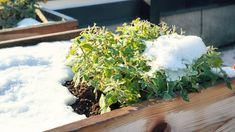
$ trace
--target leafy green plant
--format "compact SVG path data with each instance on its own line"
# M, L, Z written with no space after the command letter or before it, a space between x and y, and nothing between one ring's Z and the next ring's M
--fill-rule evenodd
M208 48L208 51L191 66L188 66L188 72L191 73L184 76L179 80L175 81L168 81L167 76L164 70L155 71L154 76L149 76L145 73L150 70L150 66L147 64L147 60L142 54L146 48L144 40L153 40L162 35L169 34L177 34L175 28L170 28L164 23L158 26L147 21L141 21L140 19L136 19L130 24L125 24L117 29L116 33L112 33L103 27L90 27L81 33L81 35L74 39L74 42L67 57L69 63L68 64L74 73L73 81L78 85L85 83L90 86L94 86L94 92L101 91L102 93L99 103L101 113L110 111L110 106L117 103L122 106L126 106L140 101L152 98L160 98L168 100L179 95L185 100L189 102L188 92L193 92L200 91L201 89L213 84L220 78L211 72L211 68L220 68L223 62L214 48ZM230 82L227 78L226 74L224 74L224 78L226 81L229 88L231 88Z
M46 1L44 0L7 0L9 1L4 1L1 6L3 7L1 8L0 9L0 26L4 28L8 28L16 26L17 23L24 18L36 18L35 9L36 9L35 4L40 1Z
M9 0L0 0L0 5L3 3L5 3Z

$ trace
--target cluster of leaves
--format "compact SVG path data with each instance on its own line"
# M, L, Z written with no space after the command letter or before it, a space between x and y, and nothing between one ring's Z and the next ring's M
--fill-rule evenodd
M164 71L156 71L152 77L149 76L145 73L150 70L150 66L147 65L147 59L142 56L142 54L146 48L144 40L152 40L157 38L161 35L176 33L174 28L171 29L164 24L159 26L146 21L141 21L140 19L136 19L130 24L125 24L117 29L116 33L112 33L104 28L97 27L95 26L87 29L81 33L81 35L74 39L74 43L71 47L70 51L67 57L69 63L68 64L72 69L75 74L73 80L77 86L82 83L87 83L95 88L94 92L97 93L97 90L101 91L102 95L99 102L101 109L101 114L110 110L110 105L117 103L123 106L132 104L142 100L146 100L152 98L157 98L170 99L178 95L182 96L184 100L188 101L188 92L197 91L205 87L206 83L212 84L218 80L218 76L213 74L210 69L213 67L218 68L221 66L222 62L217 52L215 52L213 48L209 48L207 53L197 60L194 65L188 67L189 72L195 72L189 76L184 76L180 81L167 81L167 77ZM225 73L224 75L225 80L229 83Z
M9 0L0 0L0 5L7 2Z
M8 0L6 1L2 1L1 7L0 10L0 27L4 28L8 28L16 26L17 23L24 18L34 18L36 17L35 10L35 4L40 1L46 1L44 0Z
M216 52L214 47L208 47L207 53L203 55L192 65L187 67L187 71L188 73L179 80L173 81L168 81L166 76L165 71L159 71L155 72L154 76L150 78L145 76L146 86L147 95L146 99L156 97L162 98L166 100L172 99L173 98L179 95L180 96L186 101L189 101L188 93L191 92L199 92L199 91L215 84L221 79L218 75L213 72L212 73L212 68L214 68L219 69L219 70L223 76L222 78L225 82L228 88L232 89L231 83L227 76L227 75L221 68L223 62L221 58L220 57L220 53Z

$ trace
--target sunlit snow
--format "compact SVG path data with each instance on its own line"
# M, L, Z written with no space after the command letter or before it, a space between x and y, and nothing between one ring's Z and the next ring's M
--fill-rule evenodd
M169 80L173 81L175 80L179 80L182 76L186 75L187 65L190 65L194 63L194 61L201 57L202 55L206 53L207 49L201 38L196 36L190 36L176 35L172 34L174 35L168 35L160 36L160 37L153 41L147 41L146 44L147 47L143 55L147 57L150 61L149 60L149 64L151 67L151 71L147 74L152 75L155 71L160 70L165 70Z
M8 48L0 50L0 121L0 131L41 131L62 125L85 118L85 116L76 114L69 105L74 102L76 98L68 91L66 87L62 86L62 83L66 80L71 80L73 75L69 68L66 67L64 63L66 54L71 43L66 41L65 42L42 43L36 46L22 47Z

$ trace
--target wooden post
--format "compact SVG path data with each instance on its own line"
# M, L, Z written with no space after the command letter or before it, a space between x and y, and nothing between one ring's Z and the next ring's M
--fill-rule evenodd
M44 14L42 13L40 9L35 9L35 11L37 15L41 20L43 23L48 23L48 21Z

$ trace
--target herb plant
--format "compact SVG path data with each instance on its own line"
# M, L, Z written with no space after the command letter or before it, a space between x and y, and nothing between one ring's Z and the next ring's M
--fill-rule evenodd
M69 63L68 64L74 73L74 79L75 85L80 85L81 83L85 83L90 86L94 87L94 92L101 91L102 94L99 100L100 109L101 113L110 111L110 106L117 103L122 106L126 106L137 102L153 98L171 99L179 95L186 101L189 101L188 92L196 92L213 84L220 79L218 76L211 72L211 68L221 68L222 62L218 52L217 53L213 47L208 48L207 53L200 57L193 65L188 67L188 71L186 71L191 73L184 76L179 80L175 81L168 81L167 76L164 70L157 71L151 77L146 74L150 69L150 67L147 63L148 60L142 55L146 47L144 41L147 40L153 40L162 35L169 34L177 34L175 28L170 28L164 23L158 26L147 21L141 21L140 19L136 19L130 24L125 24L117 29L114 34L103 27L95 27L97 26L90 27L81 33L81 35L74 39L74 42L67 57ZM230 81L227 79L227 75L223 72L223 78L226 82L229 88L231 88Z
M6 1L2 1L2 5L0 5L0 27L4 28L8 28L16 26L17 23L24 18L36 18L35 9L36 9L35 4L40 1L46 1L44 0L8 0Z
M9 0L0 0L0 5L3 3L7 2Z

